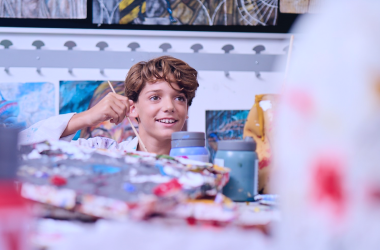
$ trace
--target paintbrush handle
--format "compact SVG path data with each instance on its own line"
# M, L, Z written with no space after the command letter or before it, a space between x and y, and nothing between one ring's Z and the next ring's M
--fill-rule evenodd
M130 123L133 130L136 136L138 137L139 143L141 143L142 146L145 151L148 152L147 147L146 149L145 145L141 139L139 135L131 121L129 117L127 115L127 118L129 122Z

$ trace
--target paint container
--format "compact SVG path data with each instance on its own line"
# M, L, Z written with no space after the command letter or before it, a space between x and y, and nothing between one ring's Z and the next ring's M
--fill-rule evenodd
M170 156L177 157L182 157L187 158L193 160L204 162L209 162L209 152L205 146L205 133L201 132L186 132L180 131L182 132L173 132L172 137Z
M250 201L254 201L254 196L258 194L258 157L256 151L256 144L252 137L247 137L243 140L238 140L218 141L218 150L215 156L214 164L227 167L231 169L229 181L223 189L223 194L225 195L234 201L243 202Z

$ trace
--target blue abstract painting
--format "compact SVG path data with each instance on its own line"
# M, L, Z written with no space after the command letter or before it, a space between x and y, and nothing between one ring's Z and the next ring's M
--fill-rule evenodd
M242 139L243 137L244 126L248 116L249 110L206 110L206 145L210 153L211 163L213 160L217 150L217 142L221 140L235 140Z
M53 83L45 82L29 82L25 83L0 83L0 126L5 127L13 127L26 128L35 123L41 120L46 119L56 114L55 110L55 87Z

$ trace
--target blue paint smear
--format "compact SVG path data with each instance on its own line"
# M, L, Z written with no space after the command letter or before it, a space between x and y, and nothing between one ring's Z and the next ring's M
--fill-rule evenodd
M94 173L101 174L114 174L120 172L120 168L106 165L102 165L98 164L99 165L92 165L92 169Z
M168 176L168 175L164 170L164 166L161 164L157 162L156 161L155 167L159 170L161 175L164 176Z
M123 189L128 192L132 192L136 191L136 190L135 186L129 183L125 183L123 186Z

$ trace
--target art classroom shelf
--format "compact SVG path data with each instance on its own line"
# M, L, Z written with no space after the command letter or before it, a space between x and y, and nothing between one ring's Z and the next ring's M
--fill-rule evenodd
M208 53L202 52L203 47L201 43L191 45L193 52L187 53L171 52L172 45L169 43L163 43L159 47L163 52L155 52L139 51L140 45L136 42L130 43L125 51L115 51L110 48L106 41L99 41L96 45L98 51L75 50L76 45L75 41L67 41L62 45L65 50L54 50L44 49L45 43L41 40L35 40L32 44L36 49L16 49L17 45L13 46L12 38L8 39L3 35L0 44L0 66L6 70L17 67L30 67L39 69L44 68L66 68L70 70L77 68L100 69L127 69L139 61L145 61L159 56L168 55L178 58L186 62L197 70L210 71L225 71L223 72L237 71L256 72L257 77L260 72L282 71L283 68L274 67L275 62L281 58L286 56L286 52L279 54L266 54L264 45L258 45L253 47L251 53L234 53L234 48L233 44L227 44L220 48L221 53ZM172 32L165 32L169 34L160 33L160 37L165 36L169 42L173 36L174 37L180 34ZM272 40L283 40L287 39L288 35L278 35L268 38ZM239 37L239 33L234 35L238 38L249 39L251 35L245 34L240 34L245 37ZM200 32L194 32L193 36L205 36ZM260 39L264 38L264 34L254 34ZM226 39L226 34L221 35ZM217 36L222 34L211 34ZM158 36L158 34L154 34L151 36ZM235 37L231 37L232 42ZM17 31L19 34L24 32Z

